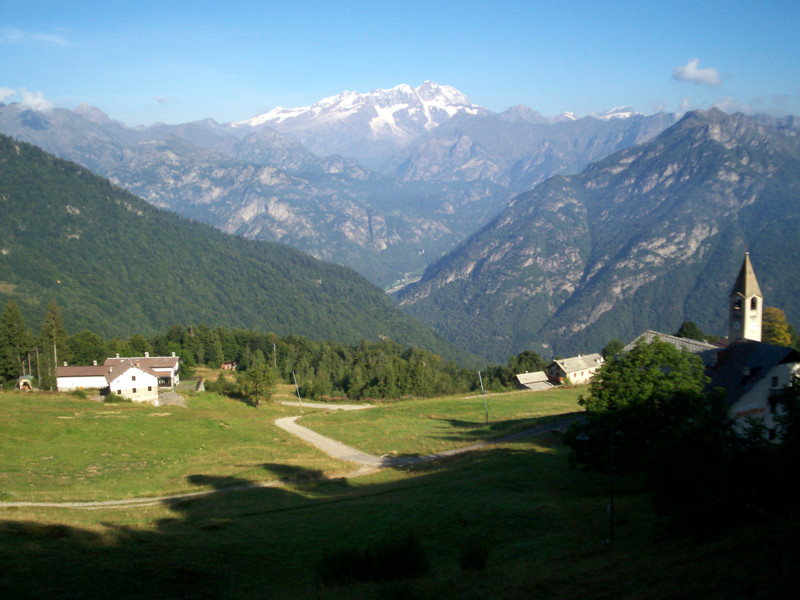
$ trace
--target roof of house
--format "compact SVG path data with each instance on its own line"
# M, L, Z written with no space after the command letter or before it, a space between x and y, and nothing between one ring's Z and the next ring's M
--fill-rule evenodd
M601 355L597 353L582 355L565 359L555 360L554 363L561 367L565 373L570 373L599 367L604 361Z
M720 349L719 345L693 339L675 336L658 332L649 329L639 336L624 347L622 353L628 352L634 348L640 341L650 344L653 340L657 338L664 342L671 344L680 350L686 350L695 354L700 354L703 359L704 363L709 364L713 361L714 355L708 351L714 351Z
M142 365L138 359L119 359L122 361L127 361L111 365L107 364L103 366L107 371L105 375L107 383L111 384L111 382L115 380L132 369L136 369L149 375L157 379L159 375L149 367Z
M61 366L56 368L56 377L89 377L93 376L104 377L108 369L106 366Z
M736 281L730 295L738 294L744 297L749 297L755 295L762 296L762 294L749 257L749 253L746 253L743 263Z
M800 352L791 348L769 344L752 340L740 339L732 343L725 349L719 351L716 367L707 370L707 374L711 379L707 389L719 387L724 388L727 393L727 401L731 404L735 402L745 394L759 381L766 377L773 368L781 364L800 362Z
M544 371L539 371L535 372L527 372L515 375L520 384L525 385L541 382L548 381L548 377Z
M553 387L544 371L538 371L536 372L529 372L517 374L516 377L520 385L534 391L543 391Z
M139 364L143 367L147 367L153 369L174 369L178 368L180 358L175 356L163 357L120 357L106 358L104 365L115 365L124 363L126 361L132 361Z

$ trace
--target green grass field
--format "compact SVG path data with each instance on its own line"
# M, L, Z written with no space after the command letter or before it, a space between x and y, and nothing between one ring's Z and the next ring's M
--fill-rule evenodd
M378 405L368 410L353 412L312 412L301 419L300 423L320 433L372 454L406 455L438 452L493 439L530 428L547 421L579 411L578 398L582 390L578 387L546 392L522 391L487 395L485 406L482 395L444 397ZM490 422L486 423L486 405Z
M210 394L191 395L188 408L168 406L157 407L129 403L107 404L61 395L7 394L0 395L3 434L0 439L0 500L57 501L101 500L159 495L207 488L196 483L196 476L244 478L250 480L276 479L296 466L308 471L347 472L350 466L328 458L273 425L275 419L292 413L288 408L271 404L255 409L240 402Z
M274 418L298 412L295 407L263 406L259 409L209 394L190 397L187 409L94 404L69 397L0 395L2 494L16 498L100 499L191 489L218 489L281 477L292 479L292 484L159 503L149 507L90 510L21 507L0 509L0 597L119 598L426 598L748 598L790 594L798 554L796 517L739 527L709 540L676 533L652 511L637 479L617 478L615 542L606 546L608 477L569 469L567 452L554 435L501 444L449 459L352 478L353 467L327 458L272 426ZM483 423L482 398L462 402L456 398L413 400L358 412L306 415L301 422L341 432L371 414L383 415L347 442L364 441L368 451L384 447L386 419L398 426L393 441L403 453L451 445ZM318 566L321 557L396 541L410 532L418 541L430 569L419 578L388 582L364 582L335 587L320 586ZM548 412L562 413L576 398L555 397L551 409L514 394L489 398L490 418L497 434L543 417ZM463 570L460 559L476 548L488 552L485 570ZM418 440L401 447L398 439L419 427ZM441 432L427 421L452 423ZM100 474L90 475L88 465L98 465ZM331 427L325 419L341 420Z

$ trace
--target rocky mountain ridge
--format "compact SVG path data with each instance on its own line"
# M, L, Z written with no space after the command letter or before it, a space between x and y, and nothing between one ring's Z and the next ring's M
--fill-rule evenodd
M745 251L749 249L768 305L784 307L791 320L800 318L796 284L800 275L792 257L800 256L800 131L794 118L764 123L741 114L729 115L713 110L691 113L651 141L621 151L586 168L580 175L553 177L512 201L508 208L456 250L428 268L421 281L402 290L400 304L454 343L496 360L532 346L536 351L566 354L599 350L612 336L628 340L647 328L672 332L686 319L694 320L703 330L724 333L729 289Z
M344 148L350 155L319 156L301 143L263 124L233 126L208 119L184 124L129 128L91 106L35 112L17 104L0 106L0 130L84 166L158 206L219 227L224 231L288 244L322 258L353 267L382 288L420 273L431 261L452 248L501 210L515 191L524 190L553 173L578 171L590 161L654 134L670 120L666 116L605 119L592 117L576 120L543 117L526 107L516 107L498 116L472 104L457 89L428 82L418 87L402 86L370 95L346 94L321 106L341 118L334 121L352 137L353 145ZM343 102L363 117L362 104L391 117L391 127L380 130L397 155L383 173L369 169L352 157L363 137L346 116ZM307 132L326 129L328 121L303 118ZM336 135L341 143L351 138ZM421 136L408 141L414 131Z

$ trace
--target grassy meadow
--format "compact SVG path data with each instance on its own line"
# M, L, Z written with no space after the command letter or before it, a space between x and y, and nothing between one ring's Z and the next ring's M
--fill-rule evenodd
M458 396L379 404L370 409L352 412L328 411L314 411L302 417L300 423L322 434L369 453L380 455L386 454L398 456L438 452L509 435L582 410L578 403L581 388L567 388L543 392L520 391L487 395L485 405L482 395Z
M792 587L798 529L795 517L742 527L707 539L676 531L653 512L636 479L617 477L615 539L607 545L609 480L604 475L569 469L568 453L554 434L501 444L443 460L353 477L354 467L328 458L273 426L274 418L297 413L297 408L269 404L258 409L211 394L189 394L186 408L99 404L70 397L5 394L0 396L3 433L0 442L0 491L4 499L99 499L157 494L190 489L228 489L237 485L285 477L285 485L158 502L154 506L88 510L32 507L0 508L0 597L119 598L426 598L742 598L787 593ZM489 396L489 431L484 431L483 398L414 400L346 413L305 413L301 423L365 450L379 453L390 441L398 452L417 453L500 435L570 409L578 394L549 397L530 393ZM322 585L320 561L331 556L351 558L370 549L389 547L387 561L425 563L419 577L395 581L369 581ZM401 553L404 536L413 536L419 552ZM291 398L293 388L283 387L277 397ZM477 564L463 559L478 555Z
M255 409L243 403L211 394L191 394L187 407L142 405L130 403L106 404L65 395L0 393L0 413L3 431L0 443L0 501L98 501L211 489L206 485L198 484L198 477L239 478L250 480L278 479L294 467L321 472L345 472L353 467L327 457L273 425L275 419L292 413L289 409L273 403Z

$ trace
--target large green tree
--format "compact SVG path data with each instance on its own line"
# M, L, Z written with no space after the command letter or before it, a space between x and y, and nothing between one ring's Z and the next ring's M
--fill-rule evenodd
M586 410L586 422L572 430L567 440L574 449L574 460L607 467L612 448L617 469L639 469L648 450L663 436L680 427L705 404L704 388L708 380L701 360L696 356L655 338L651 343L640 342L628 353L610 357L603 365L589 387L589 394L581 398L580 403Z
M252 365L245 371L241 372L238 377L239 390L242 396L257 408L262 401L266 401L271 398L273 389L274 381L272 368L263 362Z

